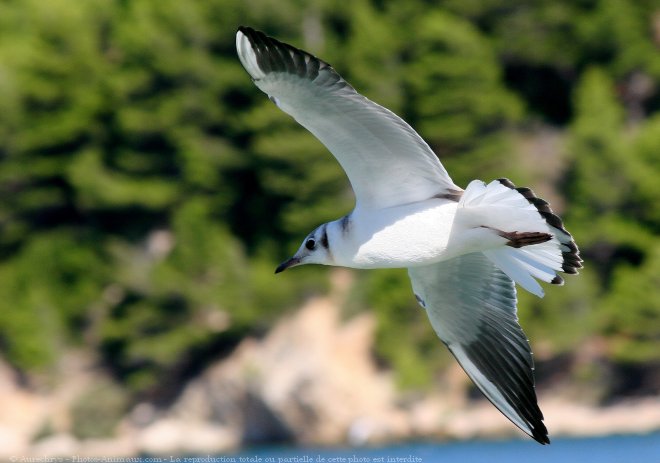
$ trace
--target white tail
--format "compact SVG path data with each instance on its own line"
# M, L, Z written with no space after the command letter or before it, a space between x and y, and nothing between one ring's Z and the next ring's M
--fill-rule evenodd
M504 246L483 252L499 269L526 290L540 297L545 294L536 279L554 284L563 284L563 280L556 272L576 274L578 269L582 267L578 249L569 232L565 229L561 220L550 208L547 202L539 198L528 188L516 188L508 179L498 179L487 185L477 180L470 183L464 193L458 207L469 209L471 213L476 214L483 220L483 226L493 229L501 236L512 239Z

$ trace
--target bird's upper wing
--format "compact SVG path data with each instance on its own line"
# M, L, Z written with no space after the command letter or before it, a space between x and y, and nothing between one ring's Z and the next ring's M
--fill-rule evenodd
M544 417L538 406L534 385L532 353L527 339L518 322L516 311L516 294L514 282L493 265L482 253L477 252L428 266L409 269L413 290L421 305L426 309L433 328L483 394L508 418L521 429L542 444L549 443L547 430L542 421Z
M408 124L393 113L356 92L330 65L312 55L269 37L248 27L239 27L236 38L236 47L241 62L258 87L267 94L279 107L312 133L333 153L347 174L355 193L358 206L368 208L381 208L423 200L436 196L453 195L461 191L452 181L443 166L430 148Z

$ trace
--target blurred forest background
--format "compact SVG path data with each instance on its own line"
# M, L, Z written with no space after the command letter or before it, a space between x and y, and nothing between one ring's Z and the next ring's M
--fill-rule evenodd
M301 239L317 225L349 212L354 199L342 170L324 147L255 88L235 55L234 40L237 25L249 25L313 53L332 64L357 90L403 117L430 143L458 185L505 176L551 201L580 245L586 266L579 277L568 277L563 288L549 288L543 301L520 293L520 317L540 362L565 364L585 349L596 350L595 359L569 371L574 382L590 387L600 403L623 395L656 393L660 372L660 10L658 0L410 1L362 0L75 1L6 0L0 8L0 353L31 387L46 388L58 376L59 359L70 350L88 350L113 379L122 403L169 401L187 379L228 352L245 336L264 333L281 315L329 289L329 268L306 267L274 277L275 265L295 251ZM405 270L353 272L356 282L345 315L373 310L378 320L375 354L384 366L392 368L402 389L427 389L450 361L413 298Z

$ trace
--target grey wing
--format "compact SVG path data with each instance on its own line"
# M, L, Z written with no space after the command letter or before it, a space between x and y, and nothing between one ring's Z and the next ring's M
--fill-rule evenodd
M240 27L237 33L236 44L239 59L258 87L267 94L277 105L318 138L336 157L349 178L359 206L367 208L380 208L424 200L435 196L454 195L462 190L454 184L435 154L416 132L404 121L393 113L356 92L330 65L312 55L269 37L248 27Z
M519 324L516 313L516 294L514 282L497 268L481 253L472 253L425 267L410 268L409 273L415 295L426 310L433 328L455 357L467 374L486 397L513 423L540 443L549 444L548 432L543 422L543 415L537 403L533 373L534 367L532 355L527 338Z

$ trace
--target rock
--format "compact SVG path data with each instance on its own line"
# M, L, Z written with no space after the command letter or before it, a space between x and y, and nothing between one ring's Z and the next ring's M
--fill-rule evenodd
M338 303L331 298L316 298L309 301L301 310L279 322L263 340L245 339L229 358L211 367L198 379L191 382L174 408L174 416L193 417L198 420L207 420L241 430L244 442L249 443L290 440L306 444L326 444L341 443L349 439L362 443L402 437L409 432L409 424L404 412L396 406L396 393L390 376L378 370L371 354L375 321L371 314L363 314L343 323Z
M236 433L225 427L202 422L193 422L186 420L171 418L164 418L155 422L139 432L136 441L138 451L145 454L162 455L189 453L208 454L225 452L238 448L239 439Z
M8 426L2 425L0 428L0 459L5 459L12 456L26 454L29 447L29 440L27 434L17 429L12 428Z
M134 424L139 427L145 427L156 419L157 415L157 410L155 406L149 403L141 402L136 405L131 411L129 415L129 420Z
M170 453L175 453L180 450L181 444L181 437L182 427L178 421L173 419L161 419L146 427L139 435L137 439L137 444L140 451L149 454L153 454L160 455Z
M660 397L650 397L633 401L625 401L605 407L593 407L555 400L549 400L544 403L544 411L549 428L555 435L592 436L612 434L630 434L645 433L660 429Z
M350 287L350 274L339 269L333 272L335 292L329 296L310 299L300 310L283 318L262 338L245 338L231 355L215 363L186 385L176 403L165 410L147 402L137 404L115 429L116 436L100 439L76 440L72 435L71 407L87 388L108 379L92 359L75 353L62 358L60 369L66 373L52 390L39 394L22 388L14 371L0 359L0 461L18 455L58 457L130 457L138 455L213 455L235 450L241 445L289 440L304 445L364 445L423 437L462 439L523 435L486 400L468 400L466 390L471 384L459 366L453 362L431 393L404 394L396 390L391 374L378 368L372 354L375 320L372 314L365 313L344 321L340 308ZM550 398L539 398L552 437L560 435L598 435L614 433L641 433L660 429L660 399L653 397L601 408L561 398L555 387ZM34 436L55 433L29 446ZM602 349L595 344L594 355L602 355ZM590 349L580 349L588 362ZM438 343L438 356L443 346Z
M444 416L442 422L440 423L443 434L453 440L468 440L487 437L490 438L510 438L516 436L523 436L522 431L520 431L491 404L485 400L481 400L477 402L460 408L452 407Z
M12 455L23 454L27 452L31 439L39 430L46 419L47 407L47 402L43 397L20 388L18 384L17 375L9 365L0 358L0 457L7 457Z
M30 452L32 455L39 456L47 455L49 457L70 457L73 455L77 454L79 447L78 441L72 436L66 433L60 433L49 436L38 441L33 445Z
M230 430L225 427L206 423L186 423L186 433L184 433L185 439L182 443L182 452L187 453L209 454L220 453L238 449L240 442L240 438L236 432Z
M138 454L138 449L135 439L130 436L126 435L115 438L97 439L88 439L79 441L79 445L75 454L84 457L98 457L102 456L123 457L130 457Z

